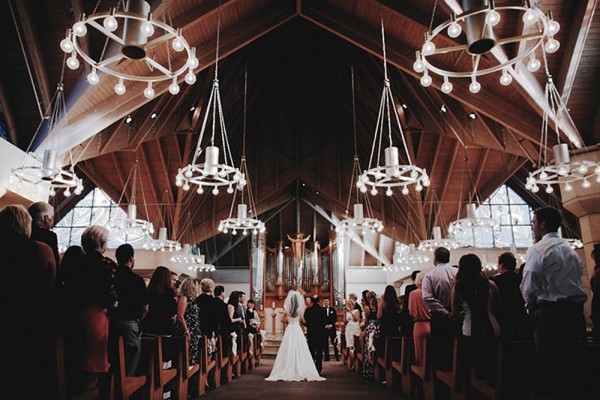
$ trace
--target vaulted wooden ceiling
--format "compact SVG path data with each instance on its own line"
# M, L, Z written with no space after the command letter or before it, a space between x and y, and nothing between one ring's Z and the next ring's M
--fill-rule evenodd
M228 215L232 197L223 192L218 196L185 192L175 185L176 170L191 161L214 76L216 34L219 11L221 18L219 80L226 124L235 161L241 158L243 133L244 74L248 74L246 149L251 183L260 216L267 221L269 243L285 239L287 234L303 231L325 244L335 220L344 216L351 193L350 207L356 201L357 191L351 188L354 149L351 78L353 71L356 88L356 149L362 169L368 164L383 82L380 18L384 18L390 81L413 161L429 172L432 186L418 194L371 197L370 201L376 217L384 219L386 235L398 240L413 241L425 238L433 225L445 225L457 216L460 204L488 196L505 181L534 204L557 202L546 195L526 193L521 180L538 160L542 110L534 103L543 97L544 72L522 72L509 88L500 85L496 74L479 78L483 88L477 95L468 92L468 80L454 80L454 90L449 96L440 92L441 78L435 76L433 86L423 89L412 67L415 50L420 48L436 1L426 0L176 0L151 2L154 15L160 18L168 12L196 51L200 62L195 86L182 85L176 97L167 92L167 84L154 86L158 95L150 101L141 94L144 84L129 84L124 96L113 95L114 78L102 76L99 86L89 86L85 79L89 69L63 72L68 111L59 129L49 135L43 131L33 140L33 135L59 81L65 57L58 44L80 13L90 14L97 2L89 0L54 1L10 0L0 5L1 34L0 99L11 141L23 150L59 139L62 146L73 150L79 173L87 177L86 191L97 185L116 201L121 197L134 162L138 159L142 185L138 187L138 203L144 197L149 216L141 206L139 212L159 226L167 224L174 237L186 242L209 240L211 254L231 253L225 264L235 265L245 253L228 252L244 240L216 235L217 222ZM596 145L599 138L600 81L594 78L600 70L600 23L594 16L597 1L543 1L542 10L551 10L562 27L556 38L562 43L559 52L548 56L548 68L569 107L572 119L584 146ZM447 19L460 2L439 0L433 20L435 25ZM104 43L91 35L84 44L92 54L100 54ZM503 21L498 29L504 33L517 34L523 27L514 21ZM470 58L448 56L442 62L458 67L470 64ZM60 212L66 212L77 199L57 199ZM117 2L103 1L99 6L105 10ZM126 67L134 70L138 67L131 61Z

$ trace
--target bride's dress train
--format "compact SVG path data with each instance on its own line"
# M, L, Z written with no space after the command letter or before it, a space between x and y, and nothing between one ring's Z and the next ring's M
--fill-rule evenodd
M270 375L266 380L271 381L322 381L327 380L320 376L316 368L308 347L307 342L299 323L303 310L295 317L289 316L290 312L286 309L288 316L288 325L285 332Z

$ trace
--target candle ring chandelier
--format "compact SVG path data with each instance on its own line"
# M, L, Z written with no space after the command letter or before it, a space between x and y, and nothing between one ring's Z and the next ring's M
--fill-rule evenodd
M418 248L419 250L432 251L439 247L444 247L450 250L456 249L462 247L461 243L453 239L446 238L442 238L441 227L437 226L433 226L433 238L427 240L421 241Z
M148 2L141 0L129 0L120 11L121 0L119 0L116 7L104 12L97 12L100 0L91 15L84 16L68 30L65 37L60 43L60 47L66 54L70 54L66 61L66 66L72 70L78 69L80 64L78 57L91 66L91 70L86 79L91 86L99 83L98 70L119 79L113 90L118 96L126 93L125 81L135 81L148 83L142 94L150 99L156 95L152 84L170 80L169 91L172 95L179 94L178 77L186 72L185 81L190 85L195 83L196 77L193 71L200 64L195 54L195 48L191 47L182 34L181 30L173 28L168 8L164 3L165 14L169 15L169 24L165 19L161 21L153 17ZM93 28L105 37L105 42L100 56L96 59L84 49L81 43L88 33L88 28ZM145 63L145 67L133 72L130 67L123 68L122 63L123 59L134 60ZM113 42L120 44L120 52L105 58L108 45ZM166 63L158 60L157 53L166 53ZM179 58L177 53L185 54ZM164 50L159 46L164 44Z
M436 0L428 32L425 33L425 40L420 51L416 51L416 60L413 66L414 72L423 73L420 82L425 88L432 84L430 72L441 76L444 82L441 86L442 93L450 93L454 87L448 78L471 78L469 89L472 93L479 93L481 86L476 77L501 71L500 82L504 87L510 85L513 79L511 75L513 67L520 61L524 61L529 71L534 72L541 68L541 63L535 56L536 49L542 47L547 53L555 53L561 45L553 36L560 30L560 24L552 19L552 14L545 15L536 4L528 0L519 3L496 5L494 1L463 1L462 3L473 8L458 15L453 14L450 19L433 28L433 22L437 4ZM525 32L521 35L499 38L493 28L503 19L513 21L516 15L520 15L525 28ZM448 63L436 56L450 54L457 55L463 52L472 57L471 69L452 70L447 67ZM496 65L481 67L481 57L498 49L503 50L504 46L516 46L523 49L519 52L508 51L485 58L489 62L497 61ZM463 33L463 25L467 44L454 44L450 46L439 48L434 42L442 38L453 42ZM456 68L456 63L451 64Z
M545 96L548 107L544 109L543 119L541 132L540 151L536 170L532 171L526 179L525 188L536 194L541 186L545 186L545 192L549 194L554 192L553 185L562 184L564 192L572 192L574 183L581 182L581 188L587 189L591 187L590 179L595 176L596 183L600 183L600 163L586 160L571 161L568 145L561 142L559 124L555 125L557 143L553 147L553 160L551 164L547 155L549 120L552 115L558 119L562 115L569 112L553 82L552 78L547 72L547 82L545 88Z
M394 99L392 93L387 71L387 64L384 25L382 15L381 20L381 27L384 69L384 84L373 142L368 167L359 177L356 184L360 191L364 193L370 191L371 195L378 195L378 188L385 189L386 196L392 196L392 189L401 187L403 195L408 195L410 185L414 185L415 190L419 192L431 184L425 169L420 168L412 163ZM393 146L392 137L392 122L391 113L393 113L403 145L404 154L409 164L401 165L398 147ZM379 165L382 158L381 149L383 138L386 133L390 145L384 151L384 165Z
M246 179L244 175L234 164L228 140L219 90L218 72L220 25L221 18L219 9L217 29L215 76L212 88L194 155L191 163L179 169L176 178L176 186L181 187L185 191L189 191L192 184L197 185L197 194L203 194L205 188L212 188L212 195L219 195L219 187L227 186L227 193L232 194L236 189L242 190L246 184ZM202 149L202 143L209 115L212 116L210 145ZM220 131L221 147L217 146L215 142L217 130L217 124ZM204 151L205 162L200 164L199 159ZM223 154L223 162L219 163L221 149Z
M499 222L492 218L488 218L478 217L476 213L477 204L473 203L469 203L465 205L465 211L466 215L465 218L458 219L450 223L448 229L448 233L452 238L459 231L468 231L472 229L490 229L495 239L500 233L501 227Z
M237 192L234 193L228 218L220 221L218 227L219 232L226 234L230 231L232 235L236 235L238 230L242 232L245 236L249 231L256 235L259 232L264 232L266 228L264 223L258 217L251 186L246 180L245 184L240 189L240 201L237 205L237 217L233 217L233 211L236 205ZM250 177L247 167L246 158L246 136L247 114L247 93L248 81L246 68L244 79L244 99L243 122L242 154L240 168L243 177Z
M73 193L77 195L81 194L83 190L83 180L77 176L74 170L74 163L71 150L68 151L69 161L68 165L61 167L58 165L59 161L57 155L55 139L53 139L52 147L45 150L42 158L36 153L27 151L29 155L39 163L33 164L28 164L24 161L22 165L12 169L12 174L21 182L26 182L35 185L45 185L49 187L49 196L54 196L57 190L63 190L63 196L68 197ZM35 133L29 146L34 142L45 120L48 120L49 128L50 133L63 117L66 109L64 95L64 88L61 79L50 105L51 109L51 114L41 121Z
M364 216L363 204L360 202L361 192L356 187L357 193L356 192L357 203L353 205L354 215L353 219L349 217L349 209L353 188L355 188L354 181L355 177L359 179L361 172L358 154L356 122L355 97L354 71L352 67L351 72L352 94L352 107L353 127L354 149L355 151L353 169L350 182L345 217L336 227L336 232L346 232L351 234L355 231L359 231L363 233L367 230L380 232L383 231L384 226L382 222L374 217L368 196L364 196L364 200L366 205L367 217Z
M188 244L186 244L183 249L183 254L174 255L170 258L171 262L181 265L186 266L189 271L204 272L213 272L217 269L212 265L206 263L206 259L205 255L201 254L198 245L191 246Z
M395 257L396 259L394 263L381 269L387 272L403 272L410 271L412 268L427 262L431 259L426 255L418 253L415 244L412 243L408 245L401 243L397 243L395 250Z

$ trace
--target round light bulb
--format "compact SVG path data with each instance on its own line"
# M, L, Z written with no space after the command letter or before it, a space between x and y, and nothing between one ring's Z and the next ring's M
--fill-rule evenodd
M118 27L118 23L115 17L111 15L110 15L103 20L103 24L104 28L110 32L111 32L115 31Z
M374 196L378 194L376 193L378 193L376 188L372 188L370 194Z
M548 174L544 171L542 172L541 172L539 176L540 180L544 181L548 178Z
M196 56L192 56L190 59L189 64L190 68L194 69L198 67L199 65L199 61L197 57Z
M528 9L525 13L522 18L523 23L527 26L528 26L536 22L537 20L537 16L535 12L531 9Z
M387 196L391 196L393 195L393 191L389 188L388 188L385 193Z
M180 52L184 50L185 46L182 38L178 36L178 37L175 38L172 43L172 47L175 51Z
M582 183L582 187L585 189L587 189L591 187L591 183L586 179L584 179L584 181Z
M548 22L547 30L549 35L553 35L557 33L560 29L560 24L556 21L552 20Z
M448 81L447 78L446 78L444 83L442 84L441 88L442 92L447 94L451 92L453 89L453 84Z
M501 18L500 14L496 10L492 9L487 12L486 17L486 23L491 26L495 26L500 22Z
M553 53L557 51L560 47L560 42L557 40L553 38L551 38L546 42L545 46L545 50L549 53Z
M421 192L423 190L423 186L419 183L417 183L417 186L416 184L415 189L417 192Z
M242 233L243 233L244 236L247 235L247 231L245 228Z
M513 79L511 75L505 70L504 70L500 78L500 81L501 85L506 86L510 85L511 84Z
M424 71L425 69L425 63L420 59L419 59L415 61L413 65L413 70L418 73L420 73Z
M196 81L196 77L194 73L190 70L185 76L185 82L189 85L193 85Z
M190 187L190 185L186 182L183 186L183 190L185 191L189 191Z
M435 44L429 40L425 42L422 48L422 52L424 56L430 55L434 53L436 48Z
M237 230L235 229L232 230L232 235L237 235Z
M81 186L77 186L74 191L74 192L76 195L80 195L82 193L83 189Z
M226 228L224 228L223 233L226 234L228 233L228 229Z
M151 83L150 82L146 88L145 88L143 93L146 98L151 99L155 96L155 92L151 85Z
M141 34L147 37L151 37L154 33L154 28L153 24L149 21L144 21L146 22L143 22L140 28Z
M175 79L174 80L171 84L170 84L168 89L169 91L172 95L176 95L180 92L180 88Z
M176 182L175 183L177 187L181 187L183 184L182 180L181 182L179 175L176 179Z
M79 21L75 23L72 28L73 32L76 36L81 37L85 36L87 32L87 28L85 23L81 21Z
M193 174L193 173L189 168L184 174L187 178L191 178Z
M479 92L481 89L481 84L475 80L472 80L472 81L469 86L469 90L470 92L475 94Z
M554 191L551 185L547 185L545 191L548 194L554 193L552 192Z
M537 193L539 191L539 187L537 185L533 185L535 186L532 186L531 190L533 193Z
M99 83L99 77L96 72L96 70L94 67L91 72L87 75L87 80L90 85L95 85Z
M72 55L67 59L66 63L69 69L74 70L78 69L80 64L79 61L74 53L72 53Z
M462 28L460 24L455 21L450 24L447 31L449 37L454 38L458 37L462 32Z
M218 195L219 194L219 190L216 186L212 191L213 196L214 195Z
M70 38L67 37L60 42L60 47L62 51L66 53L70 53L74 51L74 45Z
M573 187L570 183L566 183L564 186L564 191L567 192L571 192L573 189Z
M579 168L578 166L577 172L581 174L584 174L588 172L588 167L586 165L582 164Z
M71 195L71 193L69 189L67 189L69 188L65 189L63 193L65 197L70 197Z
M204 192L204 190L202 186L200 186L202 185L198 186L197 191L198 194L203 194Z
M114 90L117 95L121 95L125 94L126 90L126 88L124 84L122 79L120 79L118 83L114 86Z
M233 187L231 186L230 185L227 189L227 193L230 194L232 194L234 191Z
M532 72L536 72L541 66L541 62L532 56L527 64L527 69Z
M597 183L600 183L600 175L597 175L595 179L596 184Z
M367 188L365 186L361 186L360 188L360 192L362 193L366 193L367 192Z
M409 189L405 186L404 186L401 191L403 195L408 195L409 193Z
M427 74L426 74L422 76L420 80L422 86L425 87L429 87L432 83L432 78Z

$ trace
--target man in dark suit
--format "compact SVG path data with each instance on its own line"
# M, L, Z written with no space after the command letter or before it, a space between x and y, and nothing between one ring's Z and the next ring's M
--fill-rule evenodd
M409 313L408 306L408 301L410 293L416 289L417 289L415 282L417 274L421 272L420 270L416 270L411 273L411 279L412 283L406 286L402 299L401 320L401 334L404 336L412 336L413 332L414 323L412 318Z
M225 296L224 293L224 287L220 285L216 286L214 291L215 297L215 310L218 327L216 334L221 336L222 340L229 338L232 331L231 321L228 312L227 305L224 301ZM223 351L224 354L228 354L227 346L224 346Z
M336 310L332 307L330 307L330 302L329 298L324 298L324 308L326 315L325 333L324 342L324 361L330 361L329 346L329 341L333 345L335 358L339 362L339 356L337 346L335 342L336 334L336 329L337 315Z
M325 310L318 304L319 300L319 296L315 295L311 298L312 306L306 309L304 317L306 322L308 345L317 370L320 374L322 370L323 346L325 334L326 316Z

